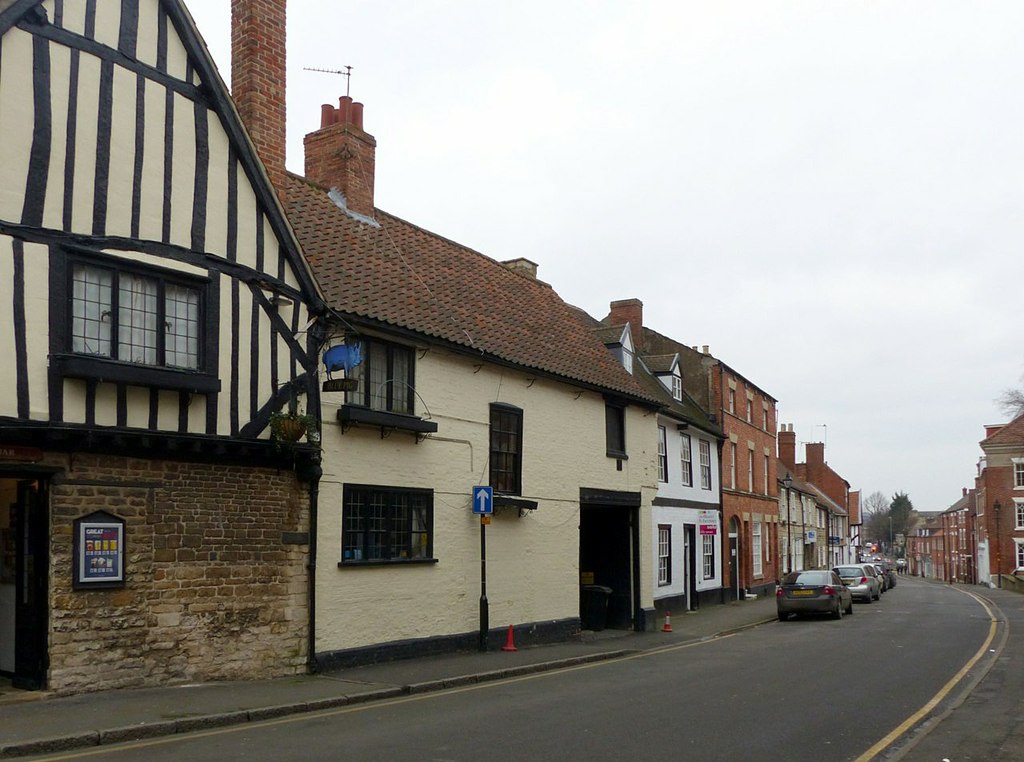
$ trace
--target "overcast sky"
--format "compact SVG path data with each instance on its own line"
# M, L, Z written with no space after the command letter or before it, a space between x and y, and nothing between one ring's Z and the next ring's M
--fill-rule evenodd
M302 70L352 68L351 95L365 104L364 127L377 138L376 206L499 260L527 256L565 300L603 318L612 299L642 299L646 326L691 345L708 344L715 355L779 400L779 422L794 423L798 442L825 441L828 463L863 494L907 492L917 510L945 509L973 484L984 425L1005 420L993 400L1024 373L1021 284L1024 273L1024 101L1019 90L1024 61L1024 1L930 0L920 2L564 0L290 0L288 28L288 167L302 173L302 135L319 128L319 106L345 93L344 77ZM230 79L229 0L186 0L228 83Z

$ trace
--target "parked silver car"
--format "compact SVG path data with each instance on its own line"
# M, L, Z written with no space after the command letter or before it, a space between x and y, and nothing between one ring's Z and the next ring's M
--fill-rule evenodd
M833 570L848 588L854 599L870 603L874 600L879 600L881 595L881 582L877 571L872 564L865 563L863 564L852 564L835 567Z
M788 573L781 581L776 591L778 619L785 622L791 614L826 613L831 614L833 618L840 619L844 613L853 614L852 594L833 570L808 570Z

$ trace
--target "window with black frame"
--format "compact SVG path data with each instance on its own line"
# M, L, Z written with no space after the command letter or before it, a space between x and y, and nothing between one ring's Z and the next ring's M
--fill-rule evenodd
M357 390L347 393L347 404L363 406L373 410L410 415L414 412L414 357L412 348L374 339L363 339L363 362L354 368L350 376L358 381Z
M423 560L432 560L432 529L433 491L428 489L401 488L345 484L343 497L342 565L371 562L399 562Z
M522 495L523 412L520 408L497 403L490 406L490 450L489 471L490 485L496 492L512 495Z
M605 407L606 415L606 456L625 459L626 455L625 426L625 412L624 405L614 402L607 402Z
M168 274L103 265L91 262L75 261L70 264L70 349L74 354L95 356L132 364L188 370L200 369L202 361L202 320L204 285Z

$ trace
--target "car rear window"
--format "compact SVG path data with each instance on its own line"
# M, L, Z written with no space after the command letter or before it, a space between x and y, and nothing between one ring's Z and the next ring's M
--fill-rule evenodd
M837 567L836 571L838 572L841 577L855 577L864 576L864 570L858 567L847 566L849 567Z
M795 572L791 573L784 578L783 584L822 585L831 583L831 576L829 572L815 571L806 571L804 572Z

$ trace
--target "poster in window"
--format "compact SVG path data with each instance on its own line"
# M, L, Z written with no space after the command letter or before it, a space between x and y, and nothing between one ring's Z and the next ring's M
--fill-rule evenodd
M124 584L124 562L125 554L124 521L108 514L99 513L75 521L75 587L89 588L94 587L121 586Z

